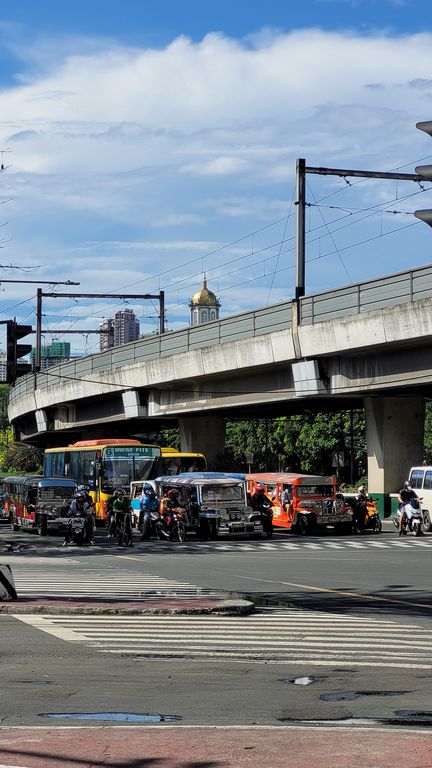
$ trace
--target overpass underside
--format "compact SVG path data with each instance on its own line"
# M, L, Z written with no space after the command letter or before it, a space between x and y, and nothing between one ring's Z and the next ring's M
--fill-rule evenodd
M292 364L274 364L261 370L257 367L246 373L216 374L212 377L182 379L149 388L109 392L80 398L23 414L13 423L19 439L43 446L61 444L66 440L113 436L152 435L165 428L174 427L182 417L199 418L205 413L231 420L273 418L306 412L337 411L362 408L366 397L393 398L422 397L426 399L432 398L432 350L427 343L385 352L379 350L365 358L359 355L320 358L317 370L318 378L295 384Z
M22 378L12 391L8 411L16 434L21 440L52 446L84 438L115 436L153 436L164 428L179 424L183 450L202 450L214 464L224 449L224 425L226 420L271 418L310 411L343 410L365 406L368 432L369 478L376 477L375 492L393 490L411 465L422 460L424 402L432 396L432 298L371 311L363 311L318 322L302 322L298 303L270 308L277 318L272 328L269 318L256 312L251 326L242 316L154 339L144 339L107 353L102 353ZM219 343L210 343L215 332ZM222 330L228 340L221 341Z

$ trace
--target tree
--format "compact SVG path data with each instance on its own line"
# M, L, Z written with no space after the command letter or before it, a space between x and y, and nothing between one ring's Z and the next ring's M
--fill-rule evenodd
M43 452L39 447L20 442L16 443L12 442L5 450L3 461L3 469L10 472L27 473L33 473L37 474L42 473L43 457Z

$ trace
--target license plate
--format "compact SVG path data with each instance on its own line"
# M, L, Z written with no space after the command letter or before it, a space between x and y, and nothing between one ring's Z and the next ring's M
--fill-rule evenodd
M235 529L244 529L244 523L242 522L233 522L231 523L230 524L230 528Z

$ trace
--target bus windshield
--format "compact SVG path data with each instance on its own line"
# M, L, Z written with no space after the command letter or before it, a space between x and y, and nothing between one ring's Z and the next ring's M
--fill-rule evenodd
M165 455L160 459L163 469L161 474L174 476L181 473L188 472L201 472L206 471L207 467L206 461L204 456L189 456L179 454L181 455Z
M111 446L104 449L102 460L101 475L101 489L106 492L110 493L115 489L119 487L125 487L129 488L131 482L135 480L146 480L151 476L153 466L157 459L152 449L145 446Z

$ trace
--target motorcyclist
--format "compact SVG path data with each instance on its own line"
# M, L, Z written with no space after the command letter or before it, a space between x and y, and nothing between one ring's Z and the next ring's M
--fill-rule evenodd
M96 512L95 503L89 491L90 490L88 485L79 485L77 491L84 493L86 503L88 504L88 514L90 519L92 528L91 537L91 544L95 544L96 518Z
M68 515L70 519L66 532L63 547L68 545L72 536L72 529L71 524L72 518L77 516L85 518L85 539L90 539L91 543L95 543L92 537L93 531L90 508L86 500L85 495L82 491L78 491L75 495L70 505Z
M355 533L364 529L367 510L367 506L368 494L365 486L362 485L358 487L353 506L353 529Z
M159 511L159 502L155 491L151 485L145 485L143 488L143 492L140 498L139 528L141 531L141 540L147 539L150 533L151 511L155 512Z
M412 489L408 480L407 480L399 491L398 498L400 515L399 536L403 534L411 518L412 514L411 509L408 505L410 505L413 499L418 499L416 492Z
M272 527L272 516L273 518L272 509L273 505L271 499L266 494L264 485L258 483L255 487L255 492L252 496L251 501L253 509L260 513L263 529L265 530Z
M116 535L115 517L113 509L113 505L115 500L119 498L119 489L115 489L113 495L108 499L107 506L107 514L108 534L108 538L112 538Z
M132 546L132 537L131 514L131 505L130 500L123 490L124 489L118 489L117 498L114 499L113 506L113 513L115 520L116 529L118 530L124 521L125 526L129 526L130 540L129 546Z
M161 500L160 511L166 531L169 534L174 524L173 513L178 510L183 509L180 504L179 493L177 489L170 489L166 494L166 496Z

